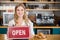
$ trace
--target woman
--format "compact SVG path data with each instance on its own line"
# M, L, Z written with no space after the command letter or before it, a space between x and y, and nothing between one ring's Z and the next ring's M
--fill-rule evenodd
M20 4L16 6L15 9L14 19L10 21L9 22L8 26L14 26L19 27L24 26L28 26L30 30L30 38L31 38L35 35L33 29L33 23L28 19L25 9L26 9L24 5L22 4Z
M33 28L33 24L28 18L25 10L25 6L22 4L20 4L16 6L15 9L14 19L10 21L9 22L8 26L17 26L15 27L27 26L31 29L30 32L30 36L31 38L34 34Z

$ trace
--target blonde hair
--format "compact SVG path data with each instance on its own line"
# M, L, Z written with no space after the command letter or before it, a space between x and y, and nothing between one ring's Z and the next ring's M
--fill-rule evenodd
M26 9L24 5L25 4L20 3L22 4L17 5L15 8L15 12L14 16L15 24L17 23L18 16L16 12L16 9L20 6L21 6L25 9L24 10ZM26 12L24 12L23 18L25 21L27 25L29 19L28 18Z

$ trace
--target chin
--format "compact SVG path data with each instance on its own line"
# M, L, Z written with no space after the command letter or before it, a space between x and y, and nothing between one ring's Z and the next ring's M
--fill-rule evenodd
M23 17L23 15L19 15L19 17Z

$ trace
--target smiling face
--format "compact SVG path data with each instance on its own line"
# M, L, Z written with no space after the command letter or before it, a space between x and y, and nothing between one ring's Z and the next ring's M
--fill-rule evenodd
M20 7L17 7L16 12L18 16L19 17L23 17L24 13L24 8L22 6L18 6Z

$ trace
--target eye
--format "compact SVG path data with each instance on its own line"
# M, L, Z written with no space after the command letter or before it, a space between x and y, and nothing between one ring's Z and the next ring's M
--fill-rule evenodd
M19 11L19 9L16 10Z
M20 10L23 11L23 9Z

